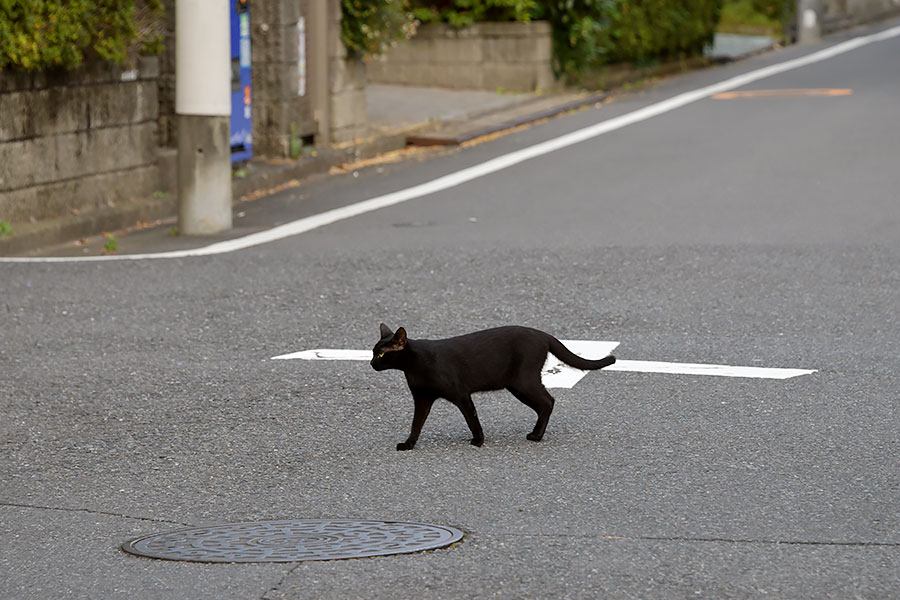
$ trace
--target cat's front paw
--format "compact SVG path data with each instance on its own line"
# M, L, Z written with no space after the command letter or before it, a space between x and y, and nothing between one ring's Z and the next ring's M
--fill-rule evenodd
M482 438L473 438L470 440L470 444L477 447L481 447L484 443L484 439Z
M403 451L412 450L414 445L407 442L397 443L396 450L399 451Z

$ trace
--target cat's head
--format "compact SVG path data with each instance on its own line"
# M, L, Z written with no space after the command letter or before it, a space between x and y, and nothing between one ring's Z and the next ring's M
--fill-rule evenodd
M373 357L371 361L371 365L376 371L380 371L393 368L400 368L403 352L406 348L407 340L407 335L405 329L401 326L396 332L392 332L383 322L380 327L381 333L381 338L377 344L373 347Z

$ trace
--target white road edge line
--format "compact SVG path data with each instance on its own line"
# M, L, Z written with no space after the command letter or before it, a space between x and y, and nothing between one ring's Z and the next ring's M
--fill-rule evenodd
M756 81L832 58L867 45L900 36L900 25L880 32L854 38L805 56L789 60L726 79L721 82L683 93L637 110L517 151L512 152L416 186L301 219L239 238L216 243L196 249L144 254L91 256L85 257L0 257L0 262L16 263L89 262L181 258L222 254L276 241L310 231L330 224L455 187L526 161L663 114L701 100L709 96L747 85Z

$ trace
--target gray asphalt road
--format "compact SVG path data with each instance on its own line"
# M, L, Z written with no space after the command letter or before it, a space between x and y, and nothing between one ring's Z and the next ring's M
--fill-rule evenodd
M852 95L704 100L451 189L256 248L205 258L85 264L2 264L0 347L0 598L468 598L895 597L900 586L900 437L899 433L900 173L900 38L896 37L748 85L746 89L852 88ZM815 374L782 381L638 373L593 372L571 389L554 390L557 404L543 443L526 442L534 414L503 392L476 398L487 441L474 449L458 410L437 404L414 452L393 450L407 433L412 407L402 376L355 362L271 361L275 355L311 348L370 348L377 340L379 322L406 326L411 337L441 337L506 323L531 325L566 339L616 340L621 359L818 369ZM271 519L334 517L398 520L452 525L467 532L463 542L442 551L361 560L289 564L211 565L135 558L118 550L126 539L193 525ZM423 163L401 164L310 184L304 202L269 204L294 217L413 185L728 77L814 51L794 48L729 66L671 79L609 104Z

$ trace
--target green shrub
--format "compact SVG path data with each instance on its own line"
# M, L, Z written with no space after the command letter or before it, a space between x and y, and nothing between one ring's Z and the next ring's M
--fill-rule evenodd
M611 34L618 5L617 0L548 0L544 5L540 16L550 21L553 27L553 53L554 67L558 74L572 74L599 63L606 62L611 48Z
M72 69L83 63L85 59L94 57L123 64L139 38L139 25L135 0L0 0L0 69L11 67L31 71L57 69ZM160 0L139 1L142 9L149 6L156 15L163 10Z
M788 10L788 0L753 0L753 5L757 12L758 12L772 20L781 21Z
M412 0L413 13L423 22L436 21L460 27L479 21L500 21L546 19L552 23L554 42L554 67L559 75L574 75L585 70L617 62L647 63L663 59L685 57L702 53L704 46L712 42L721 9L722 0L543 0L539 2L535 0ZM783 0L751 0L764 3Z
M455 27L462 27L483 21L496 22L519 21L529 21L534 13L540 8L536 0L412 0L411 4L416 18L424 23L431 22L443 22Z
M685 57L700 54L706 45L712 42L721 9L722 0L644 0L637 2L626 0L547 0L538 16L552 21L554 32L554 65L558 74L573 75L588 69L619 62L644 64L658 60Z
M407 0L341 0L342 11L341 34L343 43L351 53L359 56L381 54L398 40L411 37L415 32L415 19L409 8Z
M613 55L613 59L643 62L651 59L687 56L701 54L705 46L712 43L721 8L721 0L646 0L638 5L627 2L621 2L618 22L614 24L613 39L617 50Z
M784 24L792 13L793 4L779 0L724 0L719 27L719 31L725 33L737 33L763 35L779 37L783 34Z

